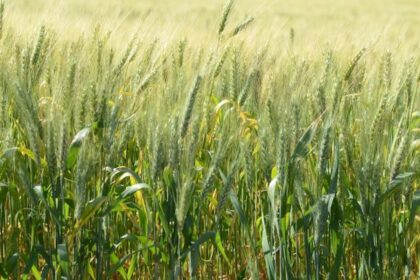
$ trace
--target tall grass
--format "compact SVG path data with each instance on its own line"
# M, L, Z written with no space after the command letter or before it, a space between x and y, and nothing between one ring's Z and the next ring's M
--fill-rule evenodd
M419 170L419 86L420 68L419 57L394 57L391 51L383 51L382 60L369 49L355 50L353 55L338 51L329 51L307 58L290 51L247 48L236 35L254 21L250 17L227 33L233 1L229 1L222 15L214 49L197 49L185 40L175 42L166 48L160 48L160 42L139 43L135 35L123 50L113 49L107 34L97 29L91 35L63 43L49 27L41 27L36 38L24 40L2 25L3 4L0 7L0 278L9 279L197 279L296 279L414 279L419 276Z

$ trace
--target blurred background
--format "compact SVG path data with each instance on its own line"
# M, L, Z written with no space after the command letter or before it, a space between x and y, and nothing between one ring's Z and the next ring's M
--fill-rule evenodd
M247 17L254 17L255 21L242 38L249 44L262 45L269 43L273 45L284 46L291 43L291 38L296 47L309 51L315 48L323 49L326 45L330 48L357 48L368 45L382 48L391 48L397 51L418 51L420 42L420 0L304 0L238 0L235 4L234 12L228 23L228 28L232 28ZM32 32L44 23L50 26L62 37L72 38L76 34L88 33L99 24L104 31L112 31L114 41L119 42L137 31L141 38L156 38L169 41L180 36L186 36L191 43L207 44L216 38L219 19L226 1L222 0L159 0L48 0L6 0L6 24L13 26L14 30L21 33Z

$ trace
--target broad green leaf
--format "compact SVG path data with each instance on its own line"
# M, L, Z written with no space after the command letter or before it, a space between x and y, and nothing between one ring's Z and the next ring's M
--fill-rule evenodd
M89 135L90 129L91 128L84 128L76 134L71 143L70 146L67 156L66 165L67 169L71 169L75 164L77 160L78 154L84 139Z
M5 269L9 275L10 274L13 273L13 272L16 268L18 263L19 258L19 254L16 252L15 252L8 257L5 262Z
M31 268L32 276L37 280L41 280L42 277L41 274L35 265L34 264Z
M334 262L332 267L329 273L328 274L328 280L340 279L339 274L341 263L343 258L344 250L344 242L341 232L339 235L339 240L338 245L335 252L334 253Z

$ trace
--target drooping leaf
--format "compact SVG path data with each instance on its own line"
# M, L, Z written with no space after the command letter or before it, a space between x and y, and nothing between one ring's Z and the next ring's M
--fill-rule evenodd
M105 202L109 200L109 198L107 197L102 197L102 196L94 199L87 203L86 207L84 209L82 214L80 218L76 223L75 225L71 236L73 236L82 226L88 222L90 218L92 218L95 214L102 206Z
M3 151L2 156L1 154L0 158L6 158L8 159L12 157L15 153L15 152L19 151L19 148L17 147L14 147L7 149Z
M407 179L411 177L414 173L410 172L406 173L405 173L397 175L390 183L387 190L379 196L379 197L375 203L374 208L376 210L378 210L381 204L383 203L400 189L403 182Z
M49 204L45 198L43 192L42 187L39 185L38 185L33 188L34 192L38 198L39 199L40 199L45 206L48 211L53 219L57 226L60 226L61 224L57 216L56 212L52 210Z
M208 232L206 232L203 234L196 240L191 248L191 276L195 276L197 271L196 270L199 263L200 257L200 248L203 244L209 240L215 240L216 234L216 232L212 231Z
M318 125L318 121L316 120L308 127L302 136L299 140L292 154L291 160L296 160L304 157L307 155L308 151L308 146L312 140L315 134Z
M90 129L91 128L84 128L76 134L71 143L70 146L67 156L66 165L67 169L71 169L75 164L77 160L78 154L84 139L89 135Z
M150 187L146 184L144 183L140 183L132 186L127 187L122 193L121 192L120 198L123 199L130 195L136 193L134 192L140 191L140 190L149 188Z

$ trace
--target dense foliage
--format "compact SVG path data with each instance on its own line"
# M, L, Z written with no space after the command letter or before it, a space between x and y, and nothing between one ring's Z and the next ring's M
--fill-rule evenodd
M201 48L186 39L177 41L164 48L160 41L141 41L141 34L126 42L125 50L116 49L108 42L110 34L96 28L92 33L70 41L61 41L51 28L42 26L36 39L28 40L2 28L0 46L0 278L19 279L148 279L153 278L252 279L338 279L398 279L419 277L419 229L420 121L419 100L420 62L418 54L394 57L392 51L363 48L352 53L327 50L307 58L290 49L283 53L272 47L249 48L235 37L254 22L251 17L236 26L228 20L232 6L228 3L222 15L214 48Z

